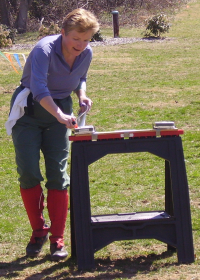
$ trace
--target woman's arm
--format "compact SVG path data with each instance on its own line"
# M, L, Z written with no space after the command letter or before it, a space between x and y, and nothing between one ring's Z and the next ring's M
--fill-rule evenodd
M91 107L93 102L92 101L91 99L86 96L86 92L82 89L80 89L76 91L77 96L79 99L79 103L81 107L82 103L84 103L88 106L88 110L90 110Z
M76 123L76 118L74 116L68 115L63 113L60 108L56 105L51 96L47 96L43 98L42 98L40 102L41 106L44 108L57 119L60 123L65 124L67 128L74 128L74 126Z

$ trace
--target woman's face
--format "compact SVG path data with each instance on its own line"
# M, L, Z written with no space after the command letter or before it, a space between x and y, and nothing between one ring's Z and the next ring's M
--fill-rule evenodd
M87 31L82 33L78 32L75 30L70 31L66 36L63 28L61 31L62 37L62 50L63 54L70 56L74 56L75 57L81 54L81 53L87 46L91 39L93 34L91 29Z

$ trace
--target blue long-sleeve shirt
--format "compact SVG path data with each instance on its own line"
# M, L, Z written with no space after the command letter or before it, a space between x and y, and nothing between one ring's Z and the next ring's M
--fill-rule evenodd
M40 100L46 96L52 96L52 98L61 99L66 97L70 95L74 91L85 86L86 81L87 77L87 73L92 57L92 48L88 45L82 53L78 56L77 56L71 70L69 66L65 60L61 50L62 36L60 35L54 35L45 37L38 42L29 55L26 62L23 73L21 81L22 85L30 89L33 95L33 97L36 101L40 102Z

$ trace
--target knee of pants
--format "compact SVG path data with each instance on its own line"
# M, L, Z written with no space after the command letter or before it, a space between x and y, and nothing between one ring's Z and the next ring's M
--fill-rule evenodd
M46 168L46 176L47 180L46 187L48 189L52 189L63 190L67 188L69 186L70 182L69 175L68 177L67 170L67 153L65 157L61 160L60 160L53 158L48 158L48 160L45 160Z
M17 170L19 174L19 178L20 186L25 189L31 188L39 184L40 184L40 182L44 180L39 170L34 172L33 170L26 168L20 169L18 166Z
M68 188L70 184L70 179L68 175L67 176L67 172L63 177L57 178L56 179L56 180L52 178L49 181L48 179L45 185L47 189L49 189L54 190L52 189L60 190L64 190Z
M40 159L38 151L37 153L35 149L33 153L29 150L22 146L16 145L15 147L16 157L17 171L19 175L19 179L18 179L20 183L22 188L30 188L35 186L44 180L40 171L39 162Z

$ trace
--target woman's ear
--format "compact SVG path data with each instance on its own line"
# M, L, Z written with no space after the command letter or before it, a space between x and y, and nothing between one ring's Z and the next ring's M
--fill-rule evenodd
M61 32L62 36L66 35L65 34L65 32L63 28L62 27Z

